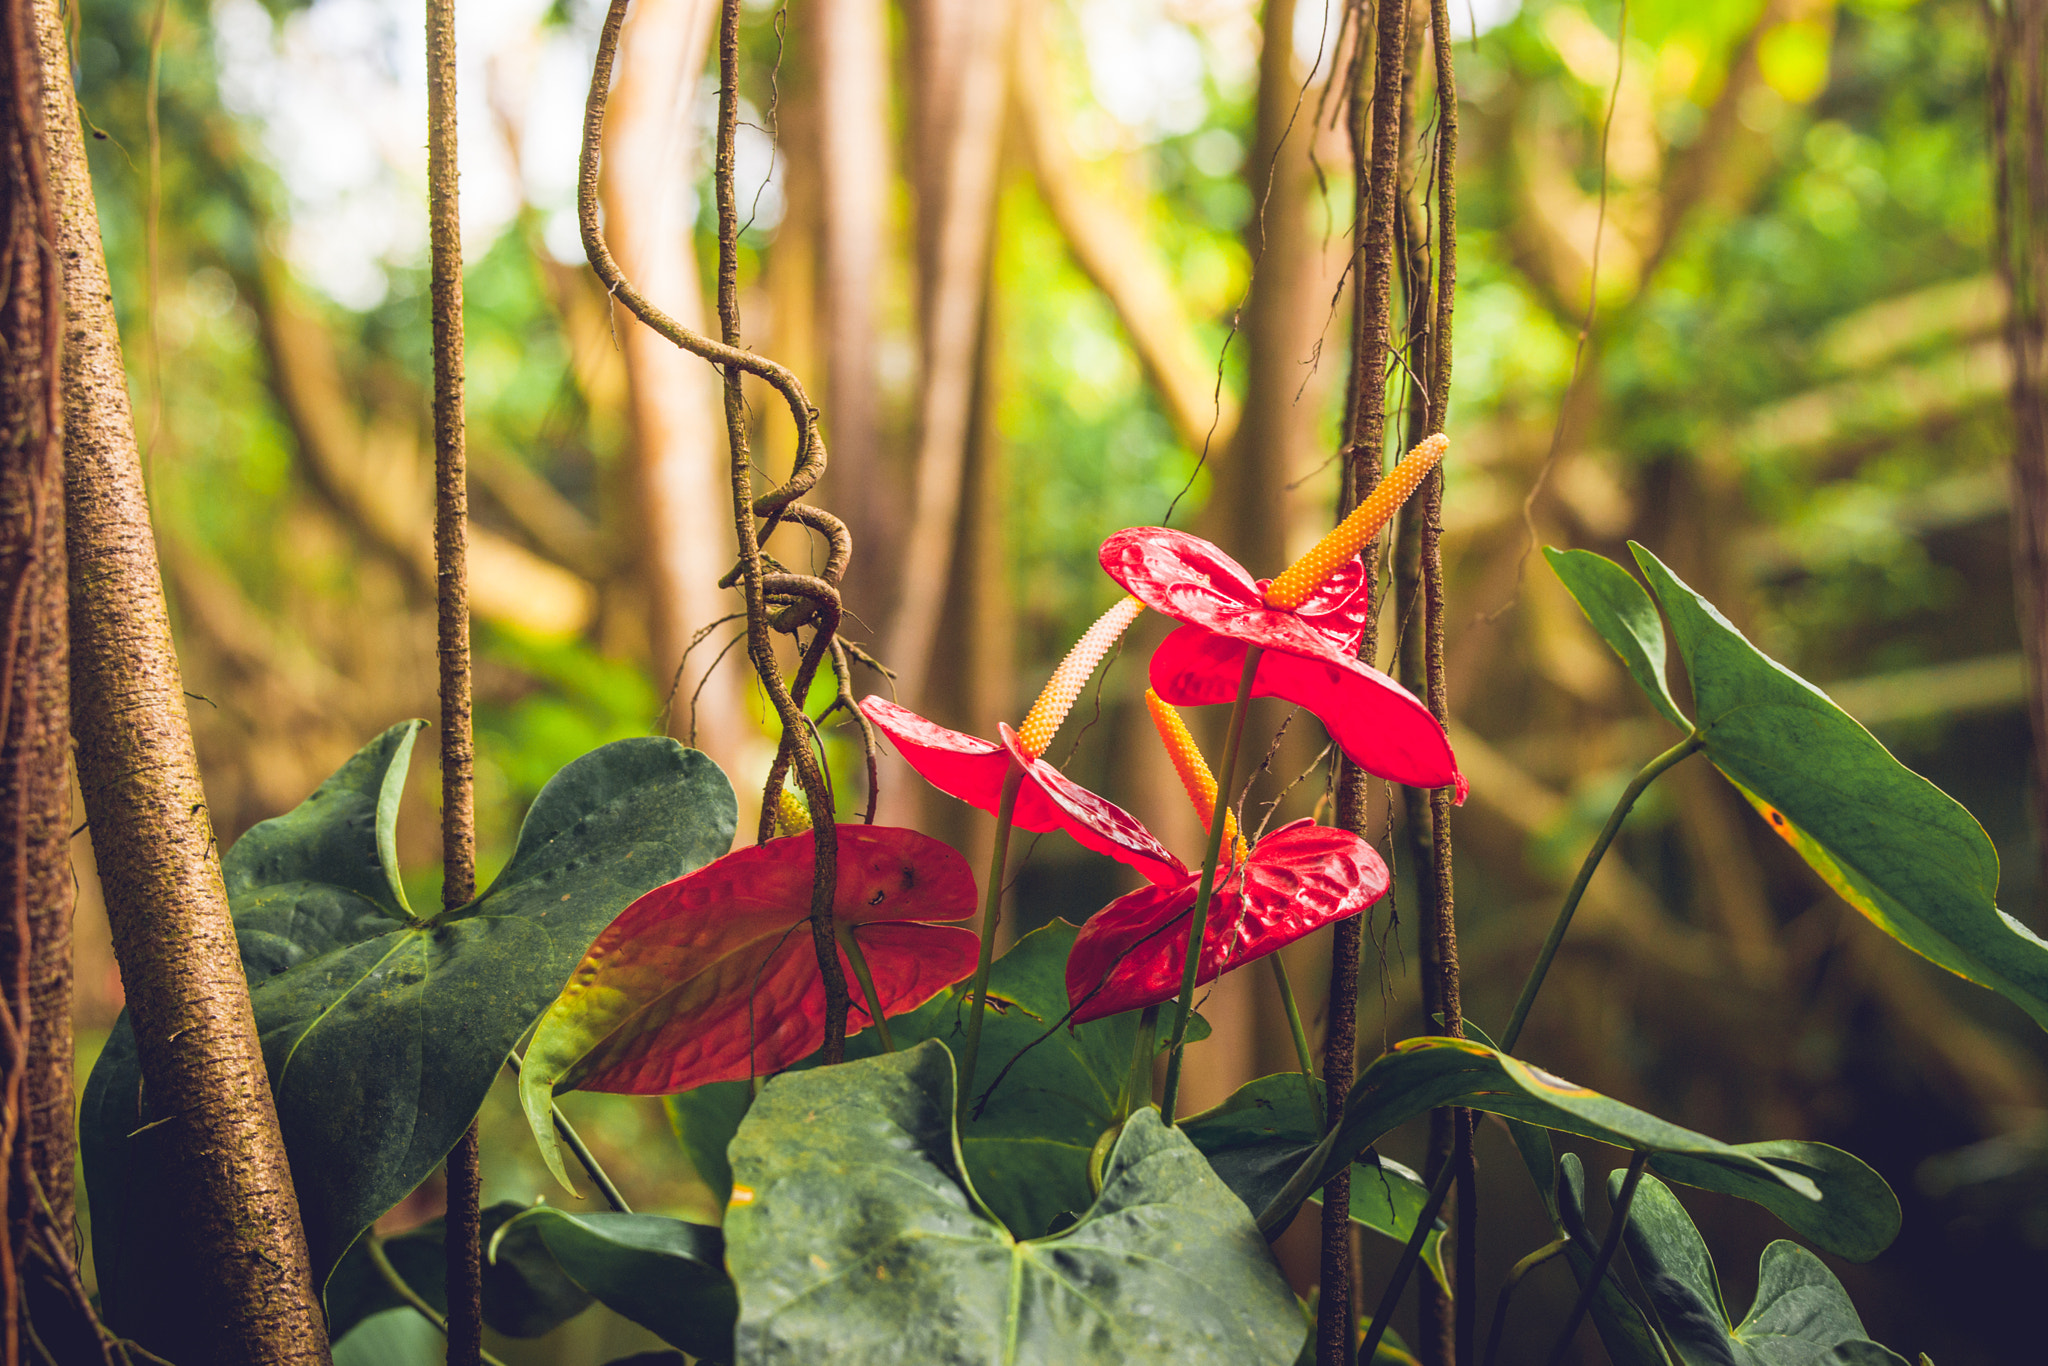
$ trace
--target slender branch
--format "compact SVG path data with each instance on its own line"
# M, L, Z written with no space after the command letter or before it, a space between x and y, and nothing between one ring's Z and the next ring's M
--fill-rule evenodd
M1520 1259L1507 1274L1498 1295L1485 1349L1482 1366L1494 1366L1503 1337L1511 1297L1521 1281L1529 1272L1567 1250L1570 1245L1569 1237L1560 1237Z
M365 1240L367 1254L380 1277L398 1297L435 1327L449 1342L450 1357L455 1350L450 1323L403 1278L390 1261L381 1239L373 1234ZM486 1366L504 1366L503 1362L479 1346L477 1350L478 1360Z
M1250 696L1263 653L1261 646L1247 646L1217 777L1217 799L1212 809L1202 872L1193 909L1161 1106L1166 1124L1174 1124L1177 1093L1188 1026L1194 1012L1193 1003L1206 932L1208 911L1214 890L1233 785Z
M1704 738L1698 731L1650 761L1629 783L1588 851L1541 948L1498 1044L1503 1052L1511 1052L1519 1038L1533 1004L1595 871L1636 801L1657 777L1704 746Z
M1626 1228L1632 1203L1649 1155L1645 1149L1632 1152L1630 1163L1611 1215L1610 1225L1594 1259L1591 1269L1566 1321L1564 1328L1549 1358L1549 1366L1561 1366L1577 1332L1605 1279Z
M475 839L467 553L467 484L464 415L462 255L459 214L454 0L427 0L426 55L428 78L429 195L436 503L434 533L437 599L444 909L465 905L475 894ZM479 1137L473 1121L448 1155L446 1231L449 1366L472 1366L481 1358L482 1294Z
M630 0L611 0L601 29L586 106L577 195L579 224L587 258L607 291L643 323L675 345L722 368L755 375L775 388L787 405L799 433L795 464L789 479L751 503L755 515L772 518L813 488L825 467L826 452L818 431L818 415L795 375L784 366L745 349L732 340L716 341L685 327L657 307L628 280L614 259L599 223L598 179L605 112L622 26ZM721 130L729 121L721 116Z
M966 1039L961 1061L958 1091L960 1113L965 1114L978 1062L980 1039L987 1006L987 985L992 967L994 942L1005 885L1007 855L1015 808L1024 775L1023 770L1013 761L1005 776L998 803L992 852L984 894L984 905L977 966L972 989Z

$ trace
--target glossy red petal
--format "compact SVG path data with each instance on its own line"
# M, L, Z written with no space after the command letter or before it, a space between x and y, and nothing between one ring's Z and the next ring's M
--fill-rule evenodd
M861 699L859 706L872 723L887 736L901 756L917 773L945 793L991 813L995 811L1010 761L1002 747L986 740L945 728L895 703L873 695Z
M637 899L598 939L539 1028L553 1039L547 1050L575 1059L574 1081L585 1089L665 1094L713 1081L770 1073L805 1057L822 1044L824 996L808 924L814 838L802 833L737 851ZM923 922L966 919L975 911L975 884L963 858L936 840L905 828L839 825L834 918L857 929L886 1012L909 1009L973 971L979 937L969 930ZM852 1026L866 1022L865 1006L856 1003Z
M1266 955L1332 922L1358 913L1386 894L1389 872L1369 843L1349 833L1300 821L1268 836L1254 849L1244 866L1213 895L1197 982L1204 983ZM1075 1024L1170 1000L1177 995L1185 963L1189 917L1199 886L1192 876L1176 888L1144 888L1112 903L1083 925L1068 959L1066 978Z
M1224 635L1273 648L1310 653L1342 650L1320 626L1294 611L1265 607L1261 588L1239 566L1209 541L1167 528L1138 528L1117 533L1104 542L1098 555L1104 570L1147 606L1187 624L1203 626ZM1338 625L1349 630L1346 613L1340 613Z
M1302 620L1330 639L1343 654L1355 655L1370 611L1370 598L1362 561L1355 555L1313 592L1296 613ZM1269 580L1261 580L1258 586L1262 597Z
M1142 823L1121 808L1067 778L1058 768L1046 761L1025 756L1012 729L1003 723L998 729L1013 759L1025 767L1027 776L1019 795L1015 822L1020 828L1040 830L1057 828L1066 832L1084 847L1130 866L1156 885L1173 885L1188 876L1184 864L1161 844ZM1048 822L1042 825L1025 823L1026 797L1032 798L1031 814Z
M1301 705L1318 717L1347 757L1365 771L1393 781L1420 787L1454 786L1456 801L1462 804L1468 789L1443 730L1421 701L1388 676L1341 652L1325 648L1306 655L1270 649L1262 656L1252 695L1272 696ZM1247 649L1242 640L1186 625L1170 633L1155 652L1150 665L1150 684L1162 699L1181 707L1232 702Z

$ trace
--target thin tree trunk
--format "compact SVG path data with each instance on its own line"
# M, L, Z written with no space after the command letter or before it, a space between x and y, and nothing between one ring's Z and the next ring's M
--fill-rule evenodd
M18 1362L31 1245L46 1223L66 1251L72 1244L72 1140L69 935L72 898L68 853L69 814L67 649L59 372L61 280L53 250L56 220L45 162L39 54L28 0L5 0L0 23L0 280L0 485L0 780L0 1070L0 1157L9 1176L0 1187L8 1234L0 1250L0 1363Z
M2048 906L2048 296L2048 143L2048 3L2038 0L1986 1L1992 67L1989 82L1998 237L1998 268L2010 294L2005 334L2012 361L2011 403L2014 425L2012 464L2012 546L2021 639L2030 667L2030 713L2034 742L2034 803L2042 871L2042 900Z
M475 839L467 554L468 510L464 413L463 268L459 215L455 0L429 0L426 13L428 112L431 321L435 458L435 543L444 909L465 905L475 894ZM479 1134L474 1120L446 1157L445 1278L448 1366L478 1366L483 1348Z
M897 671L897 695L910 706L922 705L939 635L940 617L957 545L990 237L995 205L1013 14L1011 0L926 0L922 26L926 43L917 75L929 87L920 93L919 135L929 150L918 185L921 234L923 359L912 507L884 660ZM958 56L937 61L931 47L944 41Z
M145 1085L163 1130L177 1229L165 1253L190 1267L206 1287L179 1322L146 1325L157 1350L176 1359L224 1363L327 1363L326 1333L221 877L218 852L196 763L144 492L103 253L57 0L36 0L36 16L45 74L44 107L64 278L65 493L71 590L71 681L77 766Z
M629 377L631 422L650 613L650 647L657 687L669 698L669 732L688 740L706 751L729 773L742 794L767 756L746 711L743 671L730 659L691 702L697 680L726 639L721 632L683 660L694 633L741 607L738 597L715 586L733 563L733 539L724 510L729 494L718 379L712 370L619 308L613 318ZM607 236L620 269L649 297L685 326L702 333L707 318L689 211L697 169L694 103L710 48L717 8L710 0L640 0L624 22L616 87L610 98L601 186Z
M887 467L882 447L881 389L878 365L879 299L886 261L891 175L889 92L888 12L885 0L822 0L799 9L796 19L815 33L816 145L820 196L819 247L824 411L828 413L833 464L825 480L829 500L847 522L856 553L842 591L881 622L897 559L891 551L901 527L900 472Z

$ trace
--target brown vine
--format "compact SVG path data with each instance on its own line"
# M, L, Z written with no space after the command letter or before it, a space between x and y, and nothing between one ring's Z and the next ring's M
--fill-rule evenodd
M761 838L771 836L775 794L792 768L816 819L812 828L814 872L810 918L813 945L826 991L824 1059L841 1060L850 998L833 932L832 905L836 879L836 832L830 786L813 724L800 705L823 661L831 659L838 688L835 704L853 710L847 649L835 636L841 612L838 585L851 556L851 538L843 523L824 510L799 503L824 472L828 456L818 429L818 414L795 375L779 363L743 348L737 282L739 219L734 182L734 147L738 118L739 0L723 0L719 24L719 108L714 180L718 219L718 306L721 336L716 341L678 323L636 289L614 260L599 223L597 190L605 112L628 0L611 0L602 26L586 106L577 195L579 222L588 260L608 292L639 320L676 346L714 365L723 378L738 564L723 584L739 584L745 602L749 661L783 728L777 755L763 790ZM751 373L780 393L797 428L798 444L792 473L782 485L754 493L742 377ZM762 554L761 541L785 519L824 539L829 552L822 575L791 573ZM791 687L775 660L771 631L793 635L806 625L812 631ZM872 820L877 753L873 731L861 724L869 777L868 819Z

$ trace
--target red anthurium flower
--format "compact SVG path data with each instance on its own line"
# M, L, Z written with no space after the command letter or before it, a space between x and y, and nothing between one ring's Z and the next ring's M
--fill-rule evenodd
M1302 821L1281 828L1246 850L1227 807L1223 812L1226 868L1220 868L1209 906L1197 981L1203 984L1376 902L1389 888L1389 872L1372 846L1354 834ZM1185 967L1192 912L1199 893L1200 875L1188 874L1176 884L1147 887L1112 902L1083 924L1070 953L1065 977L1076 1024L1167 1001L1179 992ZM1217 785L1177 710L1148 691L1147 707L1205 827L1215 811Z
M1389 872L1372 847L1358 836L1303 820L1271 832L1213 890L1197 980L1206 984L1225 972L1254 961L1326 925L1364 910L1387 892ZM1112 902L1082 925L1067 963L1066 982L1075 1024L1174 999L1180 988L1188 946L1190 914L1197 898L1199 876L1190 875L1177 885L1146 887Z
M1021 732L999 723L1000 744L951 730L878 696L868 696L859 705L871 722L891 739L899 753L921 776L946 793L988 812L997 811L1004 782L1013 766L1024 772L1011 821L1016 828L1034 832L1065 831L1083 846L1130 866L1154 884L1175 884L1186 876L1186 867L1126 811L1068 779L1058 768L1039 757L1110 644L1143 606L1127 597L1097 622L1067 656L1028 715Z
M1235 695L1248 646L1263 648L1251 695L1277 697L1302 705L1320 718L1339 747L1359 767L1390 780L1425 787L1455 785L1461 803L1467 789L1442 728L1423 703L1393 680L1355 658L1366 609L1362 570L1355 557L1441 455L1445 443L1439 435L1420 445L1337 531L1276 580L1257 581L1209 541L1167 528L1133 528L1106 539L1099 554L1103 569L1146 605L1186 623L1168 636L1151 660L1150 683L1164 700L1179 705L1227 704Z
M640 1094L672 1094L708 1083L774 1073L823 1046L825 997L808 923L815 842L805 833L737 850L636 900L600 935L538 1027L522 1068L522 1094L538 1093L538 1129L547 1127L546 1095L556 1088ZM847 982L856 980L842 942L851 935L868 965L885 1016L914 1008L975 970L979 938L972 930L929 922L967 919L976 907L975 882L964 860L949 847L914 830L843 824L837 828L837 877L834 906ZM872 1023L862 991L853 990L848 1033Z

